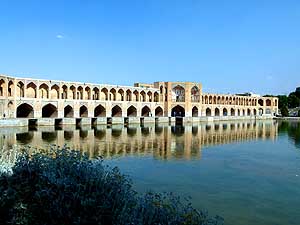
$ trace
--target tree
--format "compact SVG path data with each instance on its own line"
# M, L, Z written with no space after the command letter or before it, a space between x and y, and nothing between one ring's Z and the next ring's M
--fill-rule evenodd
M298 112L298 117L300 117L300 109Z
M281 109L283 106L287 106L288 104L288 97L285 95L279 95L277 96L279 100L278 107Z
M299 107L300 103L300 99L296 96L295 92L293 92L289 94L288 99L288 104L289 108L292 108Z
M280 109L282 117L288 117L289 116L289 112L287 106L285 105L281 108Z

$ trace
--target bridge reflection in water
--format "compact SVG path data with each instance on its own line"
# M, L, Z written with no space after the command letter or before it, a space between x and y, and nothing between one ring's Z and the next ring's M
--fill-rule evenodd
M137 126L131 126L127 127L119 126L113 126L109 128L105 126L90 127L77 127L73 126L53 127L23 128L0 129L0 143L3 148L0 153L3 157L5 151L15 145L30 145L39 148L47 148L52 144L63 146L64 144L73 149L78 149L89 154L90 157L102 156L108 158L118 156L127 156L131 155L140 156L151 156L157 159L201 159L201 149L210 146L248 141L252 141L260 139L268 139L275 140L278 133L278 124L274 121L268 121L250 122L240 121L242 122L222 123L204 123L197 126L147 126L143 127Z

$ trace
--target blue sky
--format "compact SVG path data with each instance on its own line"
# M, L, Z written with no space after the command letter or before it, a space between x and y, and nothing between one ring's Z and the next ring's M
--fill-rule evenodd
M190 81L201 82L205 92L230 93L250 91L263 94L270 93L275 94L288 93L300 85L300 0L253 0L249 1L231 0L208 1L194 0L117 0L46 1L0 0L0 73L24 77L29 77L103 83L131 85L135 82L174 81Z

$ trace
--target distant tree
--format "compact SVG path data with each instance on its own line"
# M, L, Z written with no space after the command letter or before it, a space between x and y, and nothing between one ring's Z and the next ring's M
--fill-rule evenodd
M288 117L289 116L289 112L287 106L285 105L281 108L280 109L282 117Z
M300 109L298 112L298 117L300 117Z
M289 108L292 108L299 107L300 103L300 99L296 96L295 92L293 92L289 94L288 99L288 104Z
M284 106L288 106L288 97L285 95L279 95L277 96L279 100L278 106L280 109Z

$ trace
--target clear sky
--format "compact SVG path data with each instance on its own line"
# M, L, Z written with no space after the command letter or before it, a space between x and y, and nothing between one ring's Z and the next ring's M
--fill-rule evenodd
M296 86L300 86L300 0L250 0L246 1L238 0L127 0L82 0L78 1L48 0L31 1L27 0L0 0L0 73L23 77L28 77L129 85L136 82L173 81L193 81L202 83L205 92L230 93L250 91L262 94L276 94L287 93L294 90Z

